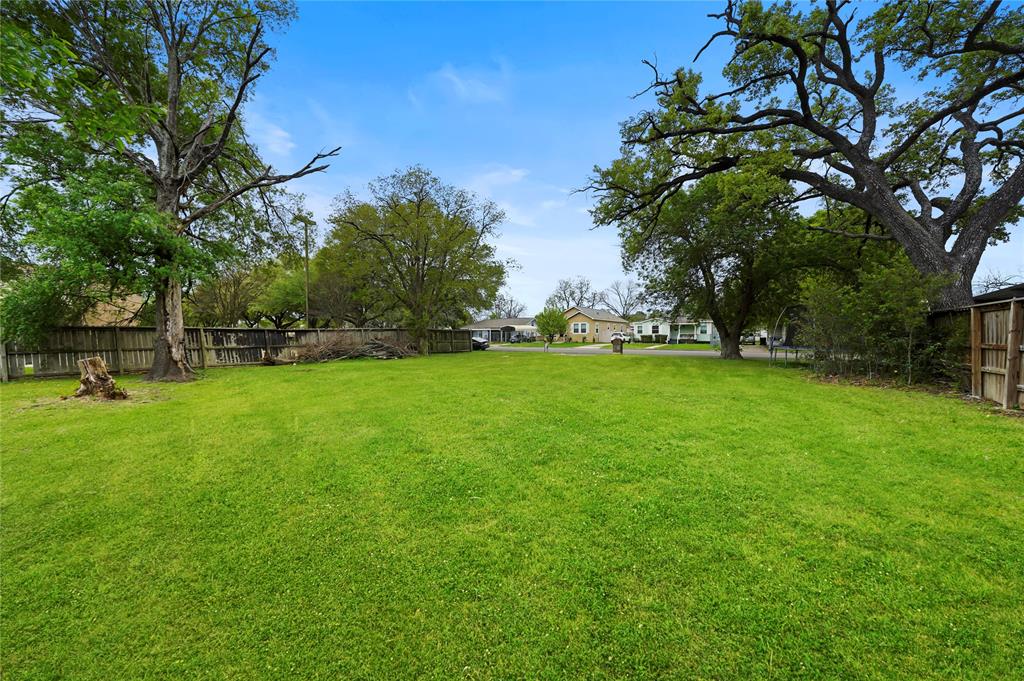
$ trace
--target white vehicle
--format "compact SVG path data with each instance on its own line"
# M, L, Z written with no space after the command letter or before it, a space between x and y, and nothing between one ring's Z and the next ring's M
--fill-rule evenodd
M618 339L625 343L628 343L632 341L632 336L626 334L622 332L613 332L611 335L611 341Z

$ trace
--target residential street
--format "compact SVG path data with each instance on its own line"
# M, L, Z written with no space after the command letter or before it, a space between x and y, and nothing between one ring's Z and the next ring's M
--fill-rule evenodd
M624 348L624 354L661 356L719 357L719 353L714 350L672 350L650 349L630 349L628 343ZM553 344L547 351L551 353L584 355L601 354L611 354L611 347L582 346L562 347ZM492 345L489 350L509 352L544 352L543 347L524 347L513 344L504 344L500 345ZM742 349L744 359L770 359L767 350L760 347L753 347L747 346Z

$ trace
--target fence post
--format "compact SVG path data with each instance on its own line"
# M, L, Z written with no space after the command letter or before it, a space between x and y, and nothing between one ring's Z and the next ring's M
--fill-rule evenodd
M206 344L205 341L205 327L199 327L200 343L200 362L201 368L205 370L207 367Z
M982 336L982 317L980 308L976 307L972 307L970 313L971 378L972 396L977 397L982 397L982 374L981 370L982 354L981 344Z
M267 354L268 358L272 356L271 351L270 344L269 329L264 328L264 332L265 350Z
M124 362L120 339L120 327L116 326L113 327L114 333L114 344L118 368L118 373L122 375L124 374Z
M321 330L320 328L316 328L316 333L317 343L318 345L322 345L322 337Z
M1017 406L1017 387L1020 376L1022 331L1022 306L1020 300L1014 300L1010 302L1008 325L1006 371L1004 382L1003 409L1009 409Z
M8 382L9 378L8 370L6 346L6 341L0 339L0 382Z

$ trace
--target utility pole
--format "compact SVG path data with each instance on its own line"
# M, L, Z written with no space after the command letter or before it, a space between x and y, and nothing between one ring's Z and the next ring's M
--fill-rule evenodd
M305 272L305 315L306 329L310 328L309 301L309 286L310 282L309 271L309 225L310 221L307 216L303 216L304 238L304 250L305 256L304 260Z

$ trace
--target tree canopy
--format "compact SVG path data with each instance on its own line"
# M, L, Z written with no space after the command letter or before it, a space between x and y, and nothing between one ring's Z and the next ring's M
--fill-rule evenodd
M548 307L538 314L535 319L537 328L540 335L544 337L549 343L554 341L556 337L564 335L567 328L567 320L563 310L558 308Z
M619 201L629 199L622 193L606 193L594 211L598 223L619 225L624 264L643 278L649 299L675 311L713 320L721 338L721 351L723 358L740 358L739 340L750 323L767 319L798 296L798 277L808 258L807 242L811 237L785 199L792 191L787 183L769 174L732 172L711 175L676 193L657 208L657 220L651 221L645 213L633 213L629 219L619 218Z
M253 85L268 67L267 26L282 27L295 16L294 5L285 1L183 3L179 2L90 3L71 1L4 3L1 25L6 58L2 149L6 182L12 189L3 202L6 242L20 243L33 280L59 270L62 281L89 281L91 290L122 287L152 291L158 332L151 378L185 380L192 376L184 348L182 282L211 271L218 260L243 250L258 251L288 238L297 202L279 191L280 184L324 169L337 149L319 153L296 171L280 173L264 163L244 133L242 115ZM44 227L48 216L79 214L92 225L87 229ZM5 298L5 317L14 317L11 306L25 296ZM101 217L82 207L102 205L108 215ZM49 299L67 302L67 291Z
M577 276L573 278L559 279L555 289L545 302L545 307L559 308L564 311L571 307L594 307L603 302L603 293L595 288L588 278L581 276Z
M468 322L470 310L489 309L505 279L506 263L498 260L492 242L505 215L493 202L478 198L468 191L445 184L422 167L414 167L376 180L369 185L369 200L358 199L351 191L339 197L336 209L330 220L333 225L332 238L339 242L360 244L361 255L377 287L402 314L403 320L420 342L420 350L426 352L426 332L433 326L459 325Z
M596 175L594 188L627 196L617 207L617 218L642 213L655 220L660 206L694 180L749 165L767 169L801 189L793 199L836 201L862 209L900 243L919 272L949 277L941 302L952 307L970 302L970 283L987 242L1005 237L1007 227L1020 218L1024 186L1024 110L1021 106L1024 77L1024 7L998 2L885 2L864 16L865 6L842 0L830 0L805 11L793 3L729 2L715 16L723 25L708 41L729 40L734 52L723 70L730 88L717 94L703 91L701 75L685 68L666 75L653 66L656 106L623 124L623 157ZM892 84L898 71L927 85L926 91ZM634 184L622 184L622 177L633 178Z

